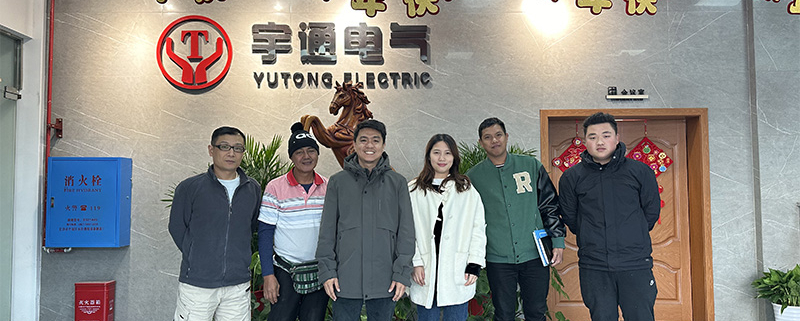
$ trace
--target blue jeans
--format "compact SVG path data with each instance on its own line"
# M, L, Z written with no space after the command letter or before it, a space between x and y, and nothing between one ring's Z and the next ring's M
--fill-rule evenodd
M522 300L522 309L526 321L546 321L547 303L547 297L550 284L550 267L543 267L539 258L517 264L507 264L486 262L487 277L492 295L492 301L495 308L495 321L511 321L515 320L517 296L517 284L519 284L520 296Z
M366 305L367 320L372 321L391 321L394 315L395 302L391 298L368 299L370 300L356 299L349 299L338 297L336 301L333 301L333 321L356 321L360 320L360 316L362 305Z
M468 301L462 304L440 307L436 306L438 305L435 299L431 309L426 309L425 306L417 305L418 321L439 321L441 312L441 321L463 321L467 319L468 315Z

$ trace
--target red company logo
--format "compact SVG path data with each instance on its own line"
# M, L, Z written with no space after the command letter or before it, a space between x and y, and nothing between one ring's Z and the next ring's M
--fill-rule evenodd
M224 29L216 22L204 16L191 15L177 19L164 29L158 41L157 50L157 61L160 69L165 78L176 87L187 90L198 90L209 89L217 85L225 77L231 66L233 52L230 39ZM216 63L220 60L225 61L224 65ZM180 37L176 40L172 39L173 35Z

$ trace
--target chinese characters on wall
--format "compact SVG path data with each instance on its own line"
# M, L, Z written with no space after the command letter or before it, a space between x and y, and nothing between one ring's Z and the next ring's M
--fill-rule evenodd
M428 13L435 15L439 13L440 9L438 4L439 0L394 0L392 1L402 2L406 7L406 15L410 18L414 18L421 17ZM658 0L616 0L626 2L625 10L627 15L636 16L646 13L650 15L655 15L657 11L656 4ZM387 3L383 0L350 0L352 10L364 11L367 16L372 18L376 16L378 12L384 12L387 8ZM599 15L604 10L611 9L613 4L611 0L575 0L576 6L579 8L589 9L592 14ZM794 15L800 15L800 5L797 0L791 0L787 6L787 13ZM198 4L212 3L215 0L193 0ZM159 4L164 4L168 0L156 0ZM781 0L765 0L769 2L779 3ZM531 0L534 1L546 1L544 0ZM559 0L551 0L556 3ZM218 1L223 2L226 0L219 0ZM322 0L328 2L331 0ZM452 0L444 0L449 2Z
M625 10L627 15L641 15L644 13L651 15L655 15L657 11L656 4L657 0L624 0L626 4ZM612 8L613 4L611 0L576 0L576 6L580 8L589 9L592 14L599 15L604 10Z
M333 22L300 22L297 37L300 43L300 60L301 64L320 65L334 65L338 62L335 27ZM380 65L384 64L383 49L383 33L380 27L361 22L357 25L345 27L344 38L344 55L358 56L361 65ZM265 24L253 24L252 29L253 40L252 53L261 55L262 65L272 65L276 63L280 55L292 53L292 28L288 25L269 22ZM426 87L432 81L428 72L389 72L365 73L362 77L359 73L345 72L342 82L352 81L359 82L364 81L367 89L395 87L412 88ZM317 88L321 86L329 90L334 82L333 74L329 72L300 72L274 71L272 72L253 72L254 79L259 89L265 80L269 88L276 88L282 83L284 88L289 88L290 81L297 88ZM425 25L403 25L393 22L390 26L389 46L401 50L417 50L421 63L429 63L430 51L429 39L430 29Z
M335 25L330 22L300 22L298 36L300 43L300 59L303 64L337 64ZM363 22L356 26L349 26L345 28L344 51L345 55L358 55L362 64L383 64L383 38L381 29L376 26L369 26ZM252 28L253 38L252 53L262 55L262 64L274 64L277 60L277 54L287 54L292 52L291 39L292 30L290 26L273 22L265 24L254 24ZM390 26L391 33L389 43L391 48L415 48L419 50L419 59L427 64L430 53L429 38L429 28L425 25L403 25L393 22Z

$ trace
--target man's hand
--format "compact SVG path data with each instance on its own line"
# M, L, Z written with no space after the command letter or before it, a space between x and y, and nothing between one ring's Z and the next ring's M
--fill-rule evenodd
M388 292L392 292L394 290L395 292L393 297L392 300L396 302L397 301L402 298L402 297L405 292L405 287L406 286L401 283L396 281L392 281L390 288L389 287Z
M339 287L338 280L338 278L333 278L326 280L324 283L324 287L325 291L330 298L335 302L337 298L336 293L341 291Z
M476 282L476 281L478 278L478 276L469 273L465 273L465 279L466 281L465 286L467 286L471 285Z
M264 298L268 300L271 304L275 304L277 302L279 294L279 290L280 286L274 274L263 276L264 281L263 286Z
M425 276L424 267L422 266L417 266L413 268L412 275L412 280L423 287L425 284Z
M554 266L559 264L562 262L563 258L563 248L553 248L553 256L551 260L551 264Z

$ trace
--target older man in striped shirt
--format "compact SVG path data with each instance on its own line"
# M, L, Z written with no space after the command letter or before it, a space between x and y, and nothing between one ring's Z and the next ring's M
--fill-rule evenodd
M264 296L272 304L268 320L272 321L283 320L320 321L324 320L328 299L317 278L317 263L315 256L322 210L327 186L327 179L314 171L318 160L319 146L309 132L305 131L300 123L292 125L292 133L289 140L289 155L294 166L288 173L269 182L263 195L259 218L259 250L264 281Z

